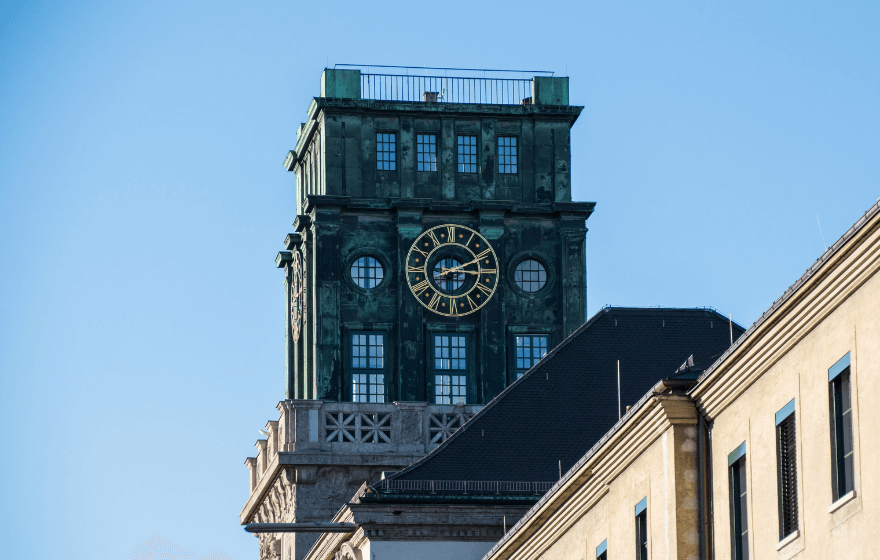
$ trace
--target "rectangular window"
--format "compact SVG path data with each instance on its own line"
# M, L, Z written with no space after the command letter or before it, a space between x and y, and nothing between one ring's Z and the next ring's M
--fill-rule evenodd
M648 560L647 511L647 498L643 498L635 507L636 539L636 560Z
M351 351L352 367L352 402L385 402L384 370L385 366L384 355L384 334L364 333L356 333L352 335Z
M467 381L467 340L465 335L453 335L435 334L434 339L433 358L435 374L434 381L435 404L456 404L461 398L467 403L467 391L466 387Z
M498 172L502 174L517 174L517 137L498 137Z
M549 336L545 335L519 335L515 337L516 364L515 365L516 378L519 378L542 358L547 352Z
M744 443L728 455L730 491L730 507L732 550L731 560L748 560L748 533L747 510L747 487L745 463L746 459L746 444Z
M417 134L417 171L437 171L437 150L436 135L432 134Z
M477 173L477 136L459 135L457 138L458 173Z
M596 556L597 560L607 560L607 538L596 548Z
M798 506L796 460L796 433L794 409L796 404L794 399L776 413L777 478L778 485L779 539L783 539L798 529Z
M377 165L377 170L396 170L396 133L376 133Z
M831 428L833 501L836 501L853 490L853 444L850 378L850 356L848 352L844 357L829 369L829 389Z

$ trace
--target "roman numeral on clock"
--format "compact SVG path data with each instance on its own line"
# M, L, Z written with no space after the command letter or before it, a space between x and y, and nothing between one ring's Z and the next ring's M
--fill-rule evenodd
M428 305L429 309L433 310L431 311L436 311L441 299L440 295L435 293L431 299Z
M425 270L424 269L423 267L418 267L408 266L407 269L407 273L421 273Z
M475 257L476 259L480 259L490 254L491 250L492 249L487 249L482 252L476 255Z
M484 284L477 283L476 286L480 291L487 295L491 295L492 294L492 290L488 287L483 285Z
M434 243L436 245L440 245L441 243L439 240L435 235L433 231L428 231L428 235Z
M457 315L459 314L457 308L455 299L450 298L449 300L450 310L450 315Z
M413 293L419 296L427 289L430 287L427 279L412 286Z

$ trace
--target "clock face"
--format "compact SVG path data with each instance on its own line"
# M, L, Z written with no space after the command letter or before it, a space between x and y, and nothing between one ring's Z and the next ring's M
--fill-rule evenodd
M467 227L447 224L432 228L422 233L413 244L408 253L406 263L406 277L411 292L423 306L436 313L447 316L461 316L470 314L482 308L494 294L498 284L498 261L493 249L487 240L477 232Z
M293 341L298 342L301 332L303 309L303 262L301 253L297 250L293 256L291 267L290 294L291 314L291 326Z

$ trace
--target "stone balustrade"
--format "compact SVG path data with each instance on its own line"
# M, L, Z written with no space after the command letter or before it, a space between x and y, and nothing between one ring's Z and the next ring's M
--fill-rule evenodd
M367 403L333 402L314 400L285 400L278 404L280 420L267 422L265 430L269 436L256 442L257 455L246 460L250 475L249 480L252 493L272 462L281 454L301 455L303 462L329 464L336 455L345 463L353 455L380 455L423 456L448 438L480 409L483 405L437 405L420 402Z

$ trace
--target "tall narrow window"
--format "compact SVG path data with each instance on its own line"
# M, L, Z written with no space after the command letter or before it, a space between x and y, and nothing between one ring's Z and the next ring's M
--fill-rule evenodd
M829 389L831 430L832 462L832 479L833 501L837 501L853 490L853 444L850 378L850 354L848 353L829 369Z
M748 560L748 532L747 509L747 484L745 464L746 460L746 444L744 443L728 455L730 490L730 510L732 547L731 560Z
M498 172L502 174L517 174L517 137L498 137Z
M781 540L798 530L798 505L796 459L796 449L795 400L793 399L776 414L777 477L778 483L779 540Z
M455 404L461 399L467 402L467 347L467 340L465 336L455 335L435 334L434 338L433 359L435 404Z
M516 362L515 367L516 378L519 378L542 358L547 352L549 336L545 335L517 335L515 339Z
M648 539L647 532L648 528L647 521L647 498L643 498L635 507L636 541L636 560L648 560Z
M384 354L384 334L368 333L355 333L351 335L352 397L352 402L385 402L385 395L384 372L385 367Z
M596 560L607 560L607 538L596 548Z
M377 170L396 170L396 133L376 133L377 164Z
M476 136L468 135L459 135L457 138L457 151L458 173L477 173L477 168L476 158L477 156Z
M417 134L417 171L437 171L437 150L436 135L432 134Z

